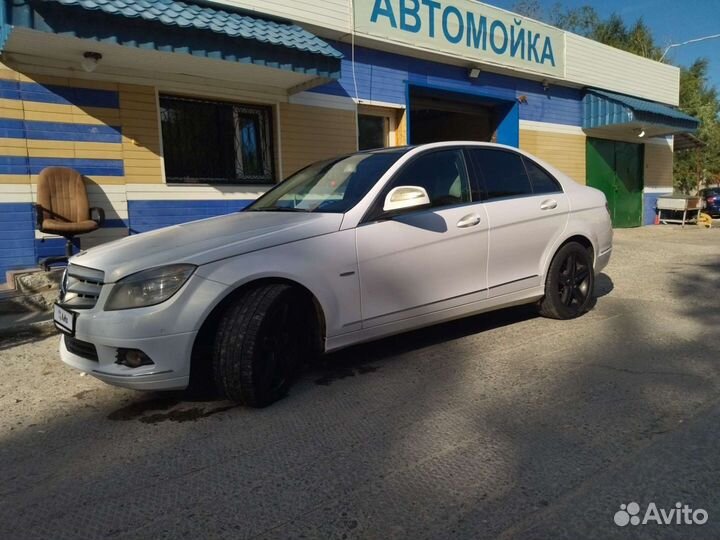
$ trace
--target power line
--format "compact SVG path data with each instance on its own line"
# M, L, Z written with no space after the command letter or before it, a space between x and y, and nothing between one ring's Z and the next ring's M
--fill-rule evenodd
M675 44L671 44L667 46L662 55L659 61L663 61L670 49L694 43L711 39L720 38L720 34L715 34L711 35L698 38L692 39L679 43Z

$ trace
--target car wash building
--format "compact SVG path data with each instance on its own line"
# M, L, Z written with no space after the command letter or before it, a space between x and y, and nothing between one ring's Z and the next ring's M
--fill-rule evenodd
M276 183L314 160L367 148L454 139L493 141L525 149L577 179L607 193L615 227L637 226L652 222L657 195L672 191L673 135L696 130L697 121L678 110L679 70L472 0L253 0L197 1L147 0L0 0L0 280L7 270L36 266L39 258L63 252L64 238L44 232L36 221L37 177L46 166L71 167L82 175L91 206L104 208L106 220L100 229L73 240L84 247L178 223L236 211Z

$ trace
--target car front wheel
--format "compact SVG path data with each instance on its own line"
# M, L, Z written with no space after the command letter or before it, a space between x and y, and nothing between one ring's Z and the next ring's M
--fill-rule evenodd
M214 346L213 372L216 385L225 398L254 407L264 407L283 397L287 392L292 382L303 353L305 326L301 303L297 292L292 286L283 284L269 284L257 286L241 293L220 319Z
M569 319L577 317L588 311L592 305L593 300L594 278L593 261L590 251L582 245L576 242L569 242L561 247L555 255L548 270L545 288L545 295L539 304L540 312L543 316L556 319Z

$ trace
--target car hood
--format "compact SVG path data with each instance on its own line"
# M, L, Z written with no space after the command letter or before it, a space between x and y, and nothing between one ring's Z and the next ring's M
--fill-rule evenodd
M71 263L105 271L105 283L112 283L128 275L145 269L172 263L189 263L200 265L249 252L340 230L343 214L276 212L241 212L232 214L181 224L131 236L92 248L82 252L70 259Z

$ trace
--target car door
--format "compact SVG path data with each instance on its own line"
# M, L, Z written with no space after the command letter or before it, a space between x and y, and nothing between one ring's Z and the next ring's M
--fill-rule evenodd
M548 172L531 160L512 150L486 147L468 149L474 173L484 189L485 206L488 217L490 232L488 267L488 279L489 297L494 297L541 285L544 258L548 250L565 228L568 216L569 202L560 185Z
M430 150L412 158L385 186L368 217L356 230L363 327L367 328L417 316L486 298L486 261L488 245L488 224L483 205L473 198L464 156L460 148ZM382 206L386 195L392 188L405 185L425 187L432 206L412 209L390 216L382 214Z

